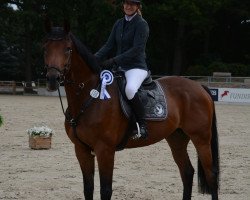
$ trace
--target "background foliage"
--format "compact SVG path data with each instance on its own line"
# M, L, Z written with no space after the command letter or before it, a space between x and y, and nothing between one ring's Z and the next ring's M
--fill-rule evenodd
M231 71L233 76L250 76L250 2L245 0L143 0L143 17L148 21L150 28L150 36L147 47L148 63L153 74L172 75L210 75L214 71ZM0 0L0 80L22 80L31 81L41 77L41 72L43 69L43 63L42 40L45 34L43 28L43 23L45 15L49 16L55 25L61 26L64 19L70 20L72 32L93 52L97 51L107 39L113 24L117 19L123 16L121 9L121 0L36 0Z
M1 127L3 123L3 119L1 115L0 116L0 127Z

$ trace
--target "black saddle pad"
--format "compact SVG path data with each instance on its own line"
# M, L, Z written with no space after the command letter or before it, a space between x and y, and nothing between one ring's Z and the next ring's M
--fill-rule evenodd
M153 81L149 86L142 86L139 90L140 95L142 98L143 103L145 106L145 119L147 120L158 121L165 120L167 117L168 112L167 111L167 101L161 86L157 81ZM120 101L122 109L127 118L131 118L129 117L133 114L132 113L130 106L129 106L127 101L123 98L122 94L120 92Z

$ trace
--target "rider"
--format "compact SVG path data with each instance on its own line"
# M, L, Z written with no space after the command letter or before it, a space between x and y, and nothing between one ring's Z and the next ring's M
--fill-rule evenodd
M107 41L104 45L95 55L100 62L101 60L101 67L105 68L109 68L114 65L121 67L125 72L126 83L125 90L126 95L130 103L132 109L135 115L136 120L139 124L137 138L147 138L148 135L146 126L145 115L145 111L140 97L138 93L138 90L143 82L147 76L148 72L148 68L146 62L146 56L145 52L146 44L149 34L149 28L147 22L142 18L141 11L141 0L123 0L123 10L126 15L122 18L117 20L114 25L109 37ZM111 58L106 58L111 54L114 49L116 49L116 55Z

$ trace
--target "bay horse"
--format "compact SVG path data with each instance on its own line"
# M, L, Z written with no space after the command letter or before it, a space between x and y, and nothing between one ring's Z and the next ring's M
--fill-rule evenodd
M62 27L54 27L47 23L46 28L47 34L45 38L43 46L44 50L44 60L47 71L47 86L49 91L57 91L62 81L65 87L68 108L65 114L65 129L68 136L74 144L76 156L79 162L83 177L84 191L84 196L86 200L93 200L95 161L94 152L98 165L100 180L100 192L101 200L110 200L112 195L112 186L114 163L114 158L117 146L125 136L129 121L122 111L119 101L117 81L114 81L107 89L111 97L109 100L103 100L91 97L90 93L92 89L98 90L100 79L99 74L100 70L96 59L80 41L74 36L70 30L70 26L66 24ZM194 81L180 77L175 76L171 77L163 77L156 80L162 87L168 102L168 115L166 119L161 121L147 121L149 135L147 139L141 139L135 140L131 138L127 142L124 148L134 148L146 146L156 143L164 139L167 141L171 149L174 160L178 166L183 184L183 200L191 199L194 170L189 158L187 151L187 146L191 139L197 151L198 157L198 177L199 191L204 194L205 193L211 194L212 200L218 200L219 180L219 157L218 136L216 122L215 106L208 88Z

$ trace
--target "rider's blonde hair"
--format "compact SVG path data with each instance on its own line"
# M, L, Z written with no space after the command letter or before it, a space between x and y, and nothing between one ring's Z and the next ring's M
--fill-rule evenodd
M138 10L137 11L137 15L138 13L141 17L142 15L142 5L140 3Z

